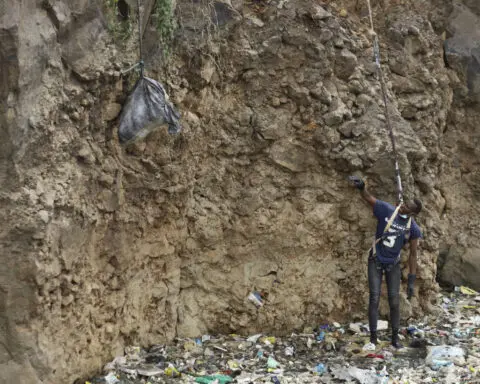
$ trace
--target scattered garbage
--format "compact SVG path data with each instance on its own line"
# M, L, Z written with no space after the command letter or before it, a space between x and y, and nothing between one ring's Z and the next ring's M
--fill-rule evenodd
M462 294L469 295L477 295L479 294L475 291L467 287L463 286L462 286L458 288L456 286L456 290L459 290Z
M197 377L195 380L196 383L204 384L208 384L216 382L216 383L220 384L224 384L229 383L233 380L230 376L222 375L218 374L218 375L207 376Z
M378 320L377 325L377 331L383 331L388 329L388 321L380 320Z
M262 335L263 334L255 334L257 335L253 335L247 338L248 343L249 342L256 343L258 340Z
M321 374L325 373L325 365L321 363L319 364L315 367L315 371L316 373L321 375Z
M376 348L375 344L371 343L368 343L364 345L362 349L364 350L362 351L375 351Z
M480 315L478 293L465 287L459 287L451 293L439 293L437 302L438 312L401 327L399 336L403 339L404 348L397 350L390 345L390 333L388 322L380 323L382 330L378 330L378 345L369 343L368 321L343 324L339 323L322 323L307 327L289 336L278 337L270 334L238 335L199 335L194 338L178 338L168 345L155 345L145 349L135 346L126 347L124 356L118 356L111 362L105 365L103 375L86 382L93 384L203 383L214 384L236 383L240 384L261 383L350 383L371 384L440 383L463 384L480 382Z
M173 377L177 377L181 376L180 372L171 364L169 364L169 365L165 370L165 374L168 376Z
M256 292L251 292L248 297L248 299L258 307L264 306L263 305L263 301L261 296L260 293Z
M426 359L426 363L436 370L443 366L447 366L452 365L455 363L462 365L465 363L464 358L464 352L462 348L458 347L444 345L439 346L429 347L429 353Z
M111 372L107 374L104 379L105 379L105 383L110 384L115 384L119 382L119 380L113 372Z
M268 368L272 368L274 369L279 367L279 363L271 356L269 356L267 362L267 364Z
M318 336L317 334L316 340L319 341L323 341L325 338L325 333L322 329L322 332L321 330Z
M354 380L354 379L358 380L362 384L383 384L384 382L380 374L375 371L377 370L362 369L355 367L349 367L347 368L340 368L332 371L333 375L338 379L346 381Z
M285 356L293 356L294 354L294 348L291 346L287 346L289 347L286 347L284 352Z

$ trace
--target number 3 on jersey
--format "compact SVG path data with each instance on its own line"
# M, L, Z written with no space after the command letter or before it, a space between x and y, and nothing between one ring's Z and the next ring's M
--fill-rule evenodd
M395 235L393 236L389 236L385 238L386 239L382 241L383 245L389 248L392 248L395 244L395 243L397 236ZM390 228L388 232L395 232L395 230L393 230Z

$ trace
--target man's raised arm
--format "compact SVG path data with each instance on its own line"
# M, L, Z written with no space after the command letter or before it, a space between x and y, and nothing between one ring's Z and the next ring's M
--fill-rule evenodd
M376 198L367 191L364 181L360 178L356 176L350 176L349 179L352 185L361 191L360 192L360 193L363 199L373 208L376 202Z

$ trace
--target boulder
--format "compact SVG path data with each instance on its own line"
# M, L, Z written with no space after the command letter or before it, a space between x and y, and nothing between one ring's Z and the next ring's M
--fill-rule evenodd
M452 246L448 251L439 257L438 274L438 278L439 282L448 285L460 286L463 285L470 287L476 290L480 290L480 248L466 248L458 246Z
M480 29L477 27L480 21L480 18L469 9L464 7L456 7L456 17L452 18L449 28L452 37L446 40L444 44L445 59L448 66L457 72L460 77L468 88L468 95L471 100L480 101Z
M343 49L336 55L335 68L335 73L337 77L341 79L346 80L352 75L357 65L357 57L351 52L347 49Z

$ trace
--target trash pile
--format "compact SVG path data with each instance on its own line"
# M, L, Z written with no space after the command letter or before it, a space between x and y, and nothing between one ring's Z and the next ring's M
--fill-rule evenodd
M214 384L237 383L357 383L365 384L414 383L480 383L480 294L466 287L457 287L453 293L440 293L438 299L438 314L425 317L422 321L402 328L401 337L404 348L396 350L390 344L387 321L379 321L379 342L377 346L369 343L369 326L363 323L339 324L322 324L282 338L259 334L246 337L237 335L215 336L206 335L193 339L176 339L172 345L156 345L146 349L135 347L126 348L124 356L117 357L104 367L103 375L91 379L84 384L210 383Z

